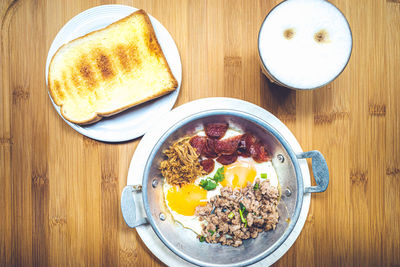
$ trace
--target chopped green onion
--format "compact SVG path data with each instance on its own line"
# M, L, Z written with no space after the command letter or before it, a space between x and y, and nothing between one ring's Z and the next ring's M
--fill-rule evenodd
M215 214L214 213L216 207L214 206L211 212L211 214Z
M245 228L247 225L247 221L243 214L245 212L241 210L239 210L240 216L242 223L245 223Z
M259 189L259 185L260 184L256 183L253 188L255 190Z
M234 217L234 213L235 212L231 211L228 216L229 219L232 219Z
M212 230L208 230L209 233L211 233L211 236L216 232Z
M267 177L267 173L262 173L260 174L261 178L266 179Z
M240 202L239 201L240 211L241 209L243 213L246 209L244 205Z
M247 227L247 221L245 217L247 216L248 212L246 211L246 207L240 202L239 201L239 205L240 207L239 212L242 223L245 223L245 227Z
M205 241L205 237L204 236L200 236L199 239L200 242L204 242Z

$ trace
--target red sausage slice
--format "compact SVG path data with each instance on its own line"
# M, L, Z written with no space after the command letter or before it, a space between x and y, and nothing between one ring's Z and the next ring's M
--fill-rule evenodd
M250 148L255 142L256 144L256 139L252 134L246 133L245 133L242 137L239 143L238 148L238 154L243 157L251 157Z
M241 140L242 136L240 135L241 136L237 136L222 140L216 140L215 143L215 152L220 155L231 155L237 151L239 144L239 143Z
M225 134L228 128L228 124L226 123L208 123L210 124L206 124L204 128L205 128L205 132L208 137L214 139L218 139L222 138Z
M198 136L196 135L191 138L189 142L192 147L196 149L198 154L202 154L202 152L204 148L206 141L206 137Z
M259 163L269 161L271 158L266 150L264 146L263 147L260 143L256 143L252 145L251 144L250 151L251 155L254 160Z
M215 165L215 163L213 159L204 159L206 160L202 160L201 159L200 164L207 173L207 174L211 173L214 169Z
M228 165L233 163L237 160L238 156L235 152L234 154L230 155L222 155L215 160L223 165Z
M215 151L215 140L207 138L203 149L202 151L202 155L210 159L216 158L218 156L216 152Z

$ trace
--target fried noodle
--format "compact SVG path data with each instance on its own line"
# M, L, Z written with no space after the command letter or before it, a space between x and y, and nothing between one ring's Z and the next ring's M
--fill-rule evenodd
M199 156L194 148L189 144L190 137L183 137L174 143L167 149L162 152L169 158L161 162L160 167L162 175L166 179L168 184L181 186L181 185L193 182L197 177L201 176L206 174L199 162Z

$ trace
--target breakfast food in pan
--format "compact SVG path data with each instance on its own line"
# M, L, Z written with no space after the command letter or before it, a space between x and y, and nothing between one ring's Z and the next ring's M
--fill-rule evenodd
M260 232L267 231L275 228L279 218L277 207L279 200L278 179L270 158L267 147L251 133L244 133L232 128L226 123L212 123L204 125L204 129L193 136L186 136L174 142L169 148L164 151L166 158L160 165L161 172L164 178L163 191L165 203L175 221L192 230L197 234L200 241L205 241L209 243L218 243L235 247L240 246L245 239L257 237Z
M52 58L49 68L48 83L49 91L54 102L59 106L63 117L74 123L81 124L93 123L105 117L113 115L133 106L156 98L175 90L178 84L171 71L156 37L153 27L148 16L143 10L139 10L124 18L100 30L92 32L82 37L76 39L62 46Z

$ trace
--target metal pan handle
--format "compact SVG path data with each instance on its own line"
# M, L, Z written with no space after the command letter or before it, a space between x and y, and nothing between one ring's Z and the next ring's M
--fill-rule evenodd
M135 185L133 186L125 186L122 192L121 199L121 208L123 217L126 223L129 227L134 228L136 227L147 223L147 219L145 217L143 218L136 218L136 206L135 202L134 193L140 193L143 186L139 185Z
M314 177L316 181L316 186L305 187L304 193L316 193L323 192L327 189L329 182L329 172L327 164L325 159L322 154L318 151L314 150L314 151L303 152L303 153L297 155L297 158L300 159L312 158L312 169Z

